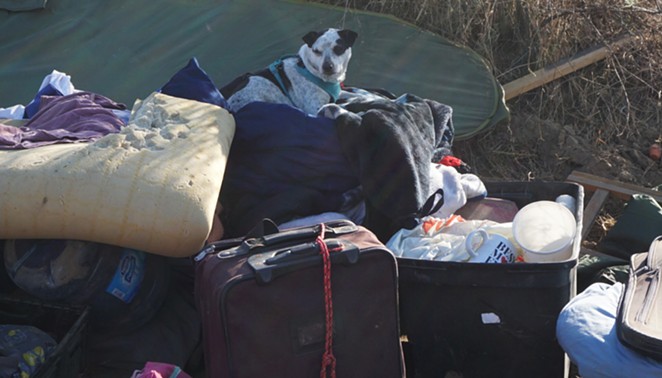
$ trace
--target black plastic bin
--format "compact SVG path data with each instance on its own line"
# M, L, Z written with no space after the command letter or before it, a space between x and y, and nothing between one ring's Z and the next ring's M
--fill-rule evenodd
M408 378L442 377L451 372L458 372L463 378L482 377L563 377L568 375L569 360L555 338L556 319L561 310L576 293L576 268L581 240L584 192L580 185L560 182L485 182L489 196L511 200L521 207L538 200L553 200L562 193L572 195L576 200L577 233L572 257L562 262L542 263L479 264L475 263L429 261L398 257L399 268L401 329L403 335Z
M0 295L0 324L31 325L49 334L58 343L52 354L31 378L77 378L83 366L84 340L90 310L86 307L62 305L42 302L29 297L19 296Z

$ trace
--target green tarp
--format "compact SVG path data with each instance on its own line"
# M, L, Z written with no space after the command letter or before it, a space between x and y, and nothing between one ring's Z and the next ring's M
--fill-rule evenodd
M24 11L29 11L44 8L47 0L0 0L0 10L6 10L15 12Z
M269 0L151 0L48 0L45 9L28 12L0 12L0 108L27 103L34 97L43 78L54 69L69 74L76 88L96 92L131 106L136 98L144 98L165 83L194 56L219 87L241 74L262 68L280 56L296 52L302 43L301 37L310 30L322 30L328 27L346 27L359 33L345 85L385 89L397 95L410 93L453 106L457 141L465 139L509 117L501 87L482 58L472 51L455 45L437 36L390 17L301 2Z

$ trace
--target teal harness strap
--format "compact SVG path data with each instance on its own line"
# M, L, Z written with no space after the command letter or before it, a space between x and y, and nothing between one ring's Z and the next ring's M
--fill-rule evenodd
M297 70L302 76L322 89L331 97L335 103L340 95L341 87L339 83L329 83L312 74L305 66L297 64L295 66ZM276 79L281 89L286 95L292 104L295 104L289 93L285 87L279 72L278 71L278 66L282 64L283 59L294 57L300 58L296 55L287 55L277 60L270 65L269 69Z
M296 65L297 71L308 80L315 84L325 91L332 99L335 103L340 95L341 88L339 83L333 83L327 82L314 75L304 66Z
M292 105L294 105L294 102L289 93L282 80L278 67L283 65L282 59L286 58L290 56L286 56L279 59L270 64L268 68L277 81L279 86L281 90L287 97Z

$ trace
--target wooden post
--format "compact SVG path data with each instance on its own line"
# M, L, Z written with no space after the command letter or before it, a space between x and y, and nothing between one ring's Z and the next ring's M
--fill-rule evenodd
M605 58L611 54L615 48L622 46L631 41L634 38L628 34L619 38L615 41L607 46L595 47L584 51L576 56L546 67L510 82L503 86L505 94L505 100L509 100L522 94L573 72Z
M567 181L578 183L583 186L586 191L594 192L592 197L584 209L584 214L582 222L583 226L582 240L585 239L602 208L610 196L626 201L630 200L633 194L647 194L660 203L662 203L662 192L632 184L624 183L609 179L578 171L574 171L567 177Z

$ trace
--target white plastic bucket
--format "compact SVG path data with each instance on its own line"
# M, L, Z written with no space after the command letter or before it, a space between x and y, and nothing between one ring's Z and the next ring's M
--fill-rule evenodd
M553 201L537 201L529 204L520 209L513 219L513 237L523 252L523 258L525 262L557 262L566 260L572 257L574 239L577 229L575 217L566 207Z

